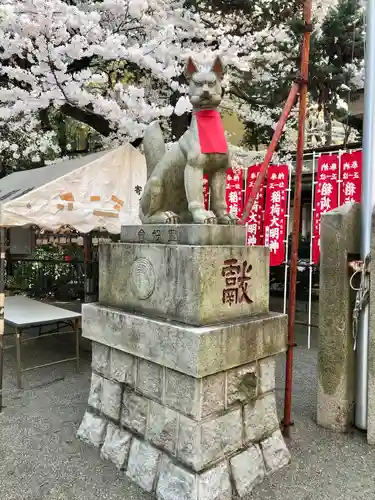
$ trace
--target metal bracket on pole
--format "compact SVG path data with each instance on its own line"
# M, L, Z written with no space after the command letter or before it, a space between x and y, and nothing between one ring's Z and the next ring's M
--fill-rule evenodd
M301 86L308 86L309 81L308 80L307 78L306 80L300 72L295 78L295 83L299 84Z

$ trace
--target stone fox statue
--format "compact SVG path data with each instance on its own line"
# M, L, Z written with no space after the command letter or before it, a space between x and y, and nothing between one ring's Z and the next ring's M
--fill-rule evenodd
M192 59L188 60L185 69L185 75L189 83L189 95L193 108L192 122L189 128L179 140L166 152L160 125L156 121L148 127L143 140L148 179L140 203L140 219L145 224L178 223L213 224L236 224L240 221L234 214L228 214L225 197L226 187L226 171L230 165L229 153L220 116L217 109L221 101L222 91L221 82L224 70L221 59L217 56L211 68L199 71ZM211 190L211 211L205 210L203 192L203 174L208 174L208 179Z

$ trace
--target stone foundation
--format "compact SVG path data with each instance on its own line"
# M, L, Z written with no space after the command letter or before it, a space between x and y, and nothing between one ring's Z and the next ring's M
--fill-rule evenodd
M98 343L93 343L93 370L87 411L78 432L78 438L100 449L101 457L112 462L137 484L147 491L155 491L158 497L163 500L218 499L230 499L234 491L241 497L262 481L266 475L289 463L290 456L281 434L277 417L275 397L275 358L270 357L199 379L189 376Z
M268 256L264 248L194 246L170 244L119 243L103 249L101 254L102 298L100 304L86 304L83 309L83 335L93 342L91 386L88 401L88 408L78 431L78 438L100 449L101 458L112 462L144 490L155 493L159 500L231 500L235 495L242 497L247 494L269 474L289 463L290 455L280 432L275 399L275 355L286 350L286 315L268 312ZM251 304L226 303L222 291L223 273L219 260L245 262L246 270L250 264L255 280L246 279L248 285L243 289L252 300ZM208 225L203 231L200 227L199 237L217 241L220 235L217 228L213 239ZM140 258L143 264L137 268L139 273L146 272L145 283L135 280L133 270ZM121 294L116 287L109 290L109 283L123 283L127 293ZM142 238L148 241L147 226L142 226ZM181 255L185 255L183 268L176 268ZM194 227L190 227L178 237L185 238ZM170 265L169 282L164 283Z

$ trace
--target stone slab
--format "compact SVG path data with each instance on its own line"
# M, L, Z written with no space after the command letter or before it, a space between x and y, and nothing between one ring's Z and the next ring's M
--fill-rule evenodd
M230 226L232 225L217 225L199 224L155 225L130 226L121 226L121 242L130 243L174 244L185 245L195 245L199 246L208 245L232 245L245 246L246 238L246 227L242 225Z
M147 417L149 410L149 401L132 391L125 390L123 396L123 403L121 413L121 424L125 427L140 435L144 435L146 431Z
M164 456L156 493L158 500L231 500L232 496L232 491L228 467L226 461L202 474L194 474L185 470L172 462Z
M165 369L165 390L163 403L181 413L198 420L222 411L225 409L225 373L222 372L199 379L181 373L170 369Z
M154 489L156 482L160 459L161 459L161 453L147 443L142 442L134 438L130 449L129 460L127 470L127 476L144 490L150 493Z
M106 436L101 451L101 458L113 462L120 471L126 467L132 436L131 434L116 426L112 423L108 423Z
M163 389L163 367L157 364L141 359L140 359L138 363L137 384L137 391L148 397L156 400L161 401L162 397Z
M114 420L119 420L120 416L120 412L122 392L122 388L120 384L114 381L102 377L93 372L92 372L90 391L88 401L89 406L103 413L107 416Z
M178 413L155 402L150 402L150 413L148 426L147 430L146 439L153 443L157 447L167 451L172 454L176 454L176 450L178 435Z
M223 322L252 316L269 310L269 251L266 247L165 245L125 243L115 243L100 246L99 257L99 302L103 305L115 307L134 313L141 313L151 317L164 318L198 326Z
M256 399L258 382L257 371L257 363L253 362L233 369L227 372L226 371L227 385L226 391L227 395L227 406L235 405Z
M198 500L231 500L232 496L232 489L227 461L226 461L200 475L198 485Z
M80 426L77 432L77 438L90 445L99 448L103 444L105 437L107 425L107 421L103 417L94 415L86 410Z
M102 413L103 413L112 419L118 421L120 418L120 413L122 394L122 388L120 384L111 380L104 379L103 382L101 409Z
M175 465L165 457L163 458L161 470L156 492L158 500L198 500L197 491L197 483L195 475Z
M237 455L230 460L234 483L239 497L242 498L248 494L250 494L254 487L262 482L265 476L265 467L261 451L258 445L254 445L243 452Z
M101 410L101 406L103 386L103 377L100 376L93 372L91 376L91 381L89 394L88 399L88 405L93 408L99 411Z
M178 443L177 458L188 467L192 469L198 473L211 464L223 459L241 448L243 443L243 429L242 414L241 407L220 416L209 419L202 422L198 423L186 417L180 416L178 435Z
M320 287L319 308L318 384L317 397L317 423L326 428L341 432L349 431L353 420L354 397L355 387L355 354L353 350L352 329L352 318L354 295L350 287L349 281L351 273L348 264L348 254L359 253L360 235L360 204L347 204L322 215L320 245L321 250L320 263L320 283L325 284Z
M289 464L291 456L280 430L276 430L272 435L267 438L261 443L261 447L266 468L267 473L271 474Z
M99 374L102 376L127 385L131 387L135 386L136 365L134 357L118 350L112 349L105 345L93 342L92 345L92 371Z
M259 382L258 393L263 394L275 390L275 378L276 361L275 357L271 357L264 359L259 362Z
M286 350L287 315L269 312L244 320L238 320L228 324L202 327L187 326L180 323L163 321L152 319L96 304L83 304L83 337L169 368L199 378L207 376L283 352Z
M244 407L245 438L247 443L257 443L264 439L275 431L279 426L278 418L277 414L275 393L269 393Z

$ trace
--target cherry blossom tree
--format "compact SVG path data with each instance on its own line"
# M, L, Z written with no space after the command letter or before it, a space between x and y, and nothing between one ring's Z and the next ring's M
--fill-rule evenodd
M252 9L247 11L224 8L227 3L218 1L214 9L202 4L180 0L105 0L101 1L33 0L3 0L0 8L0 154L19 162L18 155L24 155L26 160L41 160L57 154L60 149L54 121L62 116L84 124L99 135L104 146L128 140L138 144L148 123L156 119L166 120L183 115L190 110L185 83L181 77L183 63L190 55L200 64L220 53L228 67L226 106L244 116L254 115L254 121L262 123L266 115L243 98L240 82L244 75L256 85L272 85L276 79L283 78L292 68L291 54L296 54L299 42L292 34L286 21L290 13L287 7L296 3L289 0L284 0L285 6L274 27L272 10L266 17L267 5L277 5L273 0L254 0Z
M344 123L346 140L348 139L353 128L361 130L362 124L348 115L348 102L351 92L359 88L363 88L364 78L364 35L363 4L358 0L339 0L329 7L319 29L314 34L312 42L310 73L311 84L310 89L311 101L317 104L317 110L323 115L322 126L320 131L321 145L330 146L333 138L333 123L338 120Z
M351 91L363 87L364 63L364 41L363 4L358 0L322 0L314 3L314 21L310 52L309 103L306 141L307 147L331 145L334 134L334 124L341 121L344 141L355 136L355 129L361 130L361 123L349 116L347 104ZM284 68L272 67L273 74L270 78L270 84L266 84L267 79L255 86L252 79L243 79L240 89L243 100L251 105L251 114L244 116L247 126L245 143L251 147L267 144L272 136L274 123L280 114L280 107L287 97L291 81L295 77L299 62L299 54L290 50L290 45L286 44L285 49L279 48L278 55ZM282 147L286 149L294 149L296 137L296 116L292 114L286 131L281 142ZM297 16L290 26L289 37L298 39L302 28ZM256 111L262 115L263 121L258 119ZM290 58L285 56L285 50L290 53Z
M24 168L31 162L37 164L75 151L71 138L66 136L66 123L72 123L94 138L88 146L108 147L126 141L139 145L146 125L156 119L161 120L171 137L181 135L188 124L190 107L182 74L183 61L190 55L200 64L220 53L228 68L223 105L225 109L234 111L248 124L249 144L267 144L291 84L298 71L301 35L302 1L286 0L151 0L2 0L0 7L0 160L5 170L15 166ZM328 42L331 51L330 68L334 66L337 75L341 63L346 75L331 93L329 112L341 105L345 85L351 88L360 84L361 55L359 48L354 60L349 57L347 49L349 42L345 41L345 57L336 62L334 48L342 43L328 38L333 22L327 20L333 0L316 0L315 5L316 22L312 55L313 74L323 74L327 65L323 48ZM295 119L293 114L284 135L284 144L293 149L295 138ZM361 29L360 14L352 11L355 34ZM322 100L313 88L312 97L316 104ZM340 0L341 4L353 3L357 0ZM326 80L332 72L329 68L325 75Z

